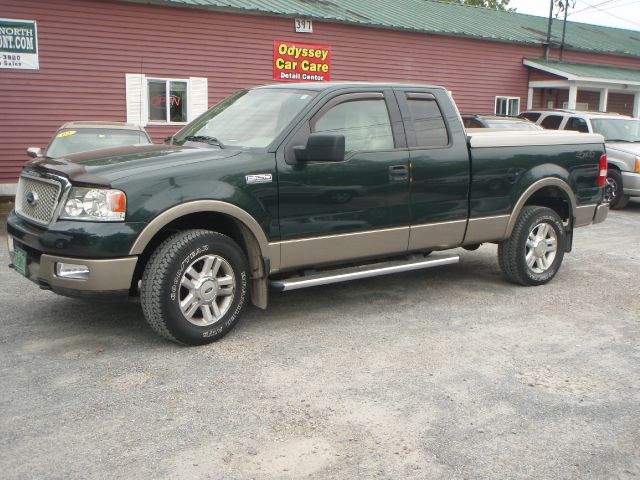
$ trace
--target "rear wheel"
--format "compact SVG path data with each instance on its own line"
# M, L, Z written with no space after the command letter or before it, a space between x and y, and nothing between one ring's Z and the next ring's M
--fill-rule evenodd
M174 234L162 243L151 256L143 274L141 289L141 301L144 314L150 326L162 336L178 343L197 345L209 343L222 337L234 327L247 300L248 270L246 258L239 246L227 236L206 230L190 230Z
M510 238L501 243L498 248L499 263L502 271L509 280L518 284L531 286L545 284L553 278L559 269L563 259L565 246L565 231L561 219L555 211L545 207L533 206L525 206L519 215Z
M621 209L627 206L629 200L629 196L623 193L623 181L621 173L616 168L609 168L604 189L604 201L610 204L611 209Z

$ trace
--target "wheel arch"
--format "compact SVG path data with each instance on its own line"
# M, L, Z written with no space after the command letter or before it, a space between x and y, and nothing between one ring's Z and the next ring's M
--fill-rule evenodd
M521 195L515 205L508 222L506 233L507 238L511 236L514 227L519 214L526 205L534 205L546 206L554 210L560 215L563 220L567 220L571 216L575 216L577 207L575 195L573 191L567 182L559 178L545 178L535 182L526 189ZM566 207L561 206L563 202L566 202Z
M623 171L628 169L626 162L617 158L611 157L609 154L607 157L607 167L611 169L616 169L620 171Z
M129 254L141 257L136 274L140 276L145 263L152 250L167 237L169 231L178 230L186 228L211 228L218 225L223 233L234 239L246 253L250 268L252 285L251 292L252 303L261 308L267 308L267 280L269 265L265 265L265 256L277 266L279 262L279 250L270 247L268 240L263 230L255 219L247 212L239 207L225 202L213 200L197 200L172 207L157 216L143 229L130 249Z

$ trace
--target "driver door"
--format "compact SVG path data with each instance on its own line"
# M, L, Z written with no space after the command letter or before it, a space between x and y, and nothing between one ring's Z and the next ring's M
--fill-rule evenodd
M325 103L299 129L278 158L279 216L282 239L281 256L283 269L324 264L351 259L406 252L409 235L409 157L398 107L391 91L364 91L336 95ZM344 135L346 150L344 162L297 162L293 150L297 146L304 147L309 134L318 132Z

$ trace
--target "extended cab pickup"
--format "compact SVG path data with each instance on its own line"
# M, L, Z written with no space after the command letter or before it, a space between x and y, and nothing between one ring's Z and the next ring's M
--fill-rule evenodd
M429 253L463 247L472 250L484 242L498 243L499 264L507 279L522 285L542 285L553 278L571 247L574 228L604 221L609 206L601 201L607 173L603 139L600 135L565 132L486 132L467 136L453 101L445 88L420 85L341 83L265 86L237 92L179 131L166 145L137 146L83 153L63 158L37 158L26 165L19 181L15 210L8 218L9 247L13 269L45 288L66 296L118 300L139 297L146 320L161 336L185 344L204 344L222 337L235 325L249 297L253 304L266 309L269 288L287 290L458 262L458 255Z

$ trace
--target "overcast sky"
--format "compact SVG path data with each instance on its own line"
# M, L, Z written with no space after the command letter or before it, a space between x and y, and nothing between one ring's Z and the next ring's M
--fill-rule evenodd
M577 0L575 8L570 8L569 13L568 20L640 31L640 0ZM514 7L518 13L528 14L548 17L550 0L511 0L508 7Z

